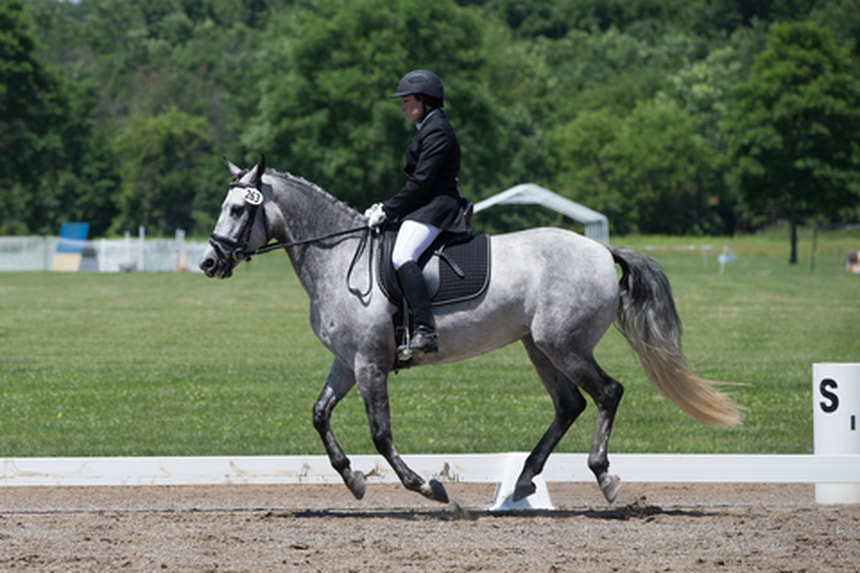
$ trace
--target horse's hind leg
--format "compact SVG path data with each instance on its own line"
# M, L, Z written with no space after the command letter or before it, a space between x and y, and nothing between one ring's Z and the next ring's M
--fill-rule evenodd
M601 369L590 353L586 355L576 354L569 351L547 350L542 346L538 346L552 359L552 364L562 372L582 390L586 392L594 401L598 409L598 416L588 460L589 467L594 474L605 497L611 503L615 499L620 488L620 481L618 477L608 473L609 464L607 452L609 438L619 402L623 394L623 386Z
M335 359L333 363L325 385L313 408L313 423L321 437L332 466L341 476L347 486L357 499L361 499L365 495L366 483L363 473L359 471L353 472L348 459L341 448L330 428L330 419L332 411L337 404L349 391L355 384L355 378L353 373L340 359Z
M525 462L524 467L517 481L513 498L516 502L535 492L536 488L532 480L534 476L542 472L544 465L550 454L572 424L585 408L586 404L585 400L576 386L563 372L556 368L544 352L537 347L530 337L523 340L526 350L544 385L552 398L555 409L555 416L550 426Z
M608 443L617 409L619 403L623 394L623 387L621 383L611 377L601 369L591 355L590 357L578 361L576 370L571 375L580 387L591 396L598 408L598 415L588 461L589 467L594 474L605 497L610 504L614 501L620 488L620 481L618 476L609 474L608 447Z

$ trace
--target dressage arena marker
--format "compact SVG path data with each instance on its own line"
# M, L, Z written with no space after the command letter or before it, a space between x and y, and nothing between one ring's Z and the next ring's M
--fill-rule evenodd
M327 456L179 457L145 457L123 458L90 457L72 458L3 458L0 486L112 486L253 484L258 485L303 484L342 484L341 478L331 467ZM611 471L621 477L622 482L663 483L823 483L860 484L860 455L723 455L701 454L614 454L611 458ZM423 476L445 482L486 483L504 483L506 478L514 483L527 453L518 453L403 455L404 460ZM542 490L541 482L594 482L594 477L587 466L588 455L556 453L550 457L542 474L534 482ZM380 455L357 455L350 458L354 469L364 471L369 483L399 483L398 478ZM499 485L494 505L502 509L505 493ZM547 494L543 504L552 505ZM533 509L543 503L533 503Z
M860 363L815 363L812 368L814 450L815 454L839 454L860 456L860 428L857 423L860 416ZM856 479L851 483L815 483L815 495L817 503L860 503L860 484Z

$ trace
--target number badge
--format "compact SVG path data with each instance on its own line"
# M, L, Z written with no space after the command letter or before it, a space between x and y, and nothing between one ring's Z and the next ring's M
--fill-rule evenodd
M262 204L264 197L262 193L256 189L251 188L247 188L245 191L244 198L247 203L254 206L258 206Z

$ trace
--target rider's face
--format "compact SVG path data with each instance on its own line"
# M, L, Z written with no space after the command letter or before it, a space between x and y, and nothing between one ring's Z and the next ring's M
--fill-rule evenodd
M400 108L409 124L414 124L419 121L424 110L423 105L414 95L410 94L401 97L402 104Z

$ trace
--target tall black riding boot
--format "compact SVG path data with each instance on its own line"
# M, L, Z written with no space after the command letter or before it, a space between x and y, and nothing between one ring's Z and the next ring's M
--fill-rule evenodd
M438 351L437 336L434 317L432 313L429 296L422 271L416 262L407 262L396 271L404 294L411 309L416 326L411 342L412 350L428 353Z

